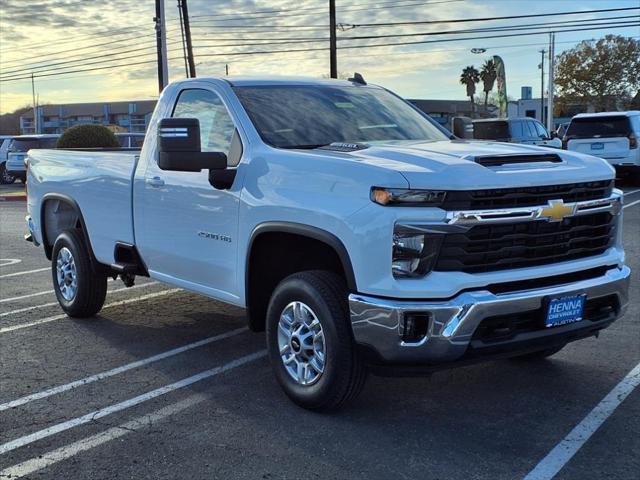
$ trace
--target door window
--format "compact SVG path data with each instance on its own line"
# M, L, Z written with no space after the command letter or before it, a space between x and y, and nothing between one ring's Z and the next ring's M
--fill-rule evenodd
M511 127L512 137L515 139L520 139L524 137L523 132L523 122L519 121L515 121L511 123Z
M537 133L535 127L531 121L524 121L523 123L524 137L527 140L534 140L538 138L538 134Z
M235 130L233 122L226 108L218 96L211 91L200 89L189 89L181 92L174 108L173 117L182 118L198 118L200 126L201 152L222 152L228 155Z
M537 122L531 122L534 124L537 134L538 137L542 139L546 139L549 137L548 133L542 124L541 124Z

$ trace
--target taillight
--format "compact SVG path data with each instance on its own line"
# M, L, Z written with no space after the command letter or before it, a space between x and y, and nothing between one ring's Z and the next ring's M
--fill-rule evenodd
M562 149L567 150L568 148L568 139L566 135L562 137Z
M634 149L638 148L638 141L636 136L634 133L630 133L628 137L629 141L629 147L630 149Z

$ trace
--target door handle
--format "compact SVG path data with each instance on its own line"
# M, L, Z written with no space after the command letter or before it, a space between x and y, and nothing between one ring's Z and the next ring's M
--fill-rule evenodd
M145 181L146 184L152 187L157 188L164 186L165 184L164 180L161 178L156 176L156 177L151 178L147 178Z

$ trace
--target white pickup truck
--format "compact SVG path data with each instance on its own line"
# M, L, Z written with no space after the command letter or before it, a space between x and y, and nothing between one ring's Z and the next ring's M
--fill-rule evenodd
M340 406L360 392L368 371L380 374L415 374L502 357L538 358L551 355L571 341L596 335L624 312L628 299L629 268L625 266L621 239L622 193L613 187L614 169L604 161L589 155L514 144L457 140L399 97L379 86L367 85L359 75L349 81L305 79L199 78L172 83L161 95L140 154L92 151L35 150L28 155L28 240L42 246L51 262L54 287L61 307L72 317L92 317L103 307L108 277L120 276L128 286L139 274L247 309L247 321L254 331L264 330L275 376L291 400L309 409L330 410Z

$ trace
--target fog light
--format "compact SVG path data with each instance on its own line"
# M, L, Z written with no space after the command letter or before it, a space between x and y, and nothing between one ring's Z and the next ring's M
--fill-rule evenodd
M402 341L406 343L417 343L423 340L427 336L430 316L428 313L420 312L413 312L409 313L405 313L401 327L401 333Z

